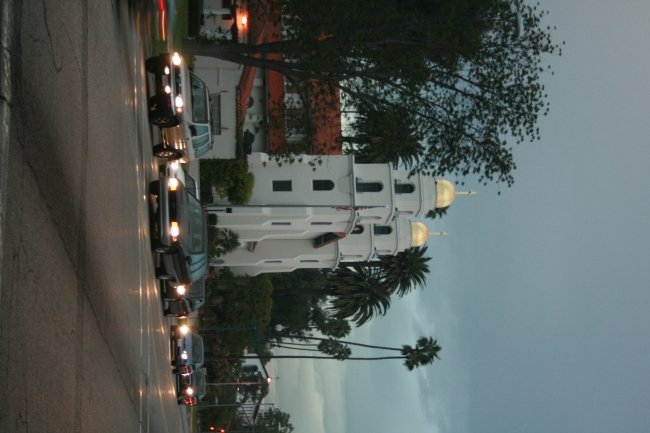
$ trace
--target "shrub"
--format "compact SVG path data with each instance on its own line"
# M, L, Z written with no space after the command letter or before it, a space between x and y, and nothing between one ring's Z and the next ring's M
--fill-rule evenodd
M245 204L249 202L252 195L255 181L253 173L247 172L240 172L234 177L232 185L226 190L226 193L229 201L233 204Z
M253 174L248 172L245 163L240 160L234 159L202 159L200 164L201 194L201 200L208 203L212 202L212 187L214 187L217 193L220 198L227 197L228 201L233 204L246 204L250 199L254 185L254 178Z
M234 251L239 247L239 235L236 233L228 229L224 229L212 228L211 231L210 257L217 258Z

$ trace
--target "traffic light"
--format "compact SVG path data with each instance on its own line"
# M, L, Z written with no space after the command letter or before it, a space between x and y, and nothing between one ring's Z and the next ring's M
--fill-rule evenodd
M222 428L219 430L219 433L226 433L226 430Z
M214 431L215 429L215 427L214 426L210 426L209 429L210 431Z

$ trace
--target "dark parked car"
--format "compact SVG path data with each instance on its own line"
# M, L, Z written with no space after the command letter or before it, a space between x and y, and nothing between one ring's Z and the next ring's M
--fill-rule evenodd
M206 213L198 199L187 190L180 177L176 177L172 171L168 170L160 175L160 180L152 182L150 186L150 192L157 196L158 207L155 213L155 221L152 236L152 248L154 252L161 254L160 265L156 270L157 278L167 281L173 287L182 285L186 286L202 278L207 268L209 258L208 233Z
M172 286L167 282L163 282L162 296L165 316L178 317L186 317L192 312L197 310L205 304L205 279L201 278L187 286L182 285Z
M171 326L172 361L171 364L174 368L174 374L187 375L197 370L203 365L204 359L204 349L202 337L196 333L192 332L190 328L184 325Z
M203 370L199 369L188 375L177 375L177 398L179 404L191 405L195 405L199 400L205 396L206 392L206 387L205 374Z
M146 60L146 70L155 76L155 87L154 94L149 101L149 117L150 123L162 128L162 143L155 145L152 151L156 157L172 160L181 159L185 162L196 159L208 152L213 147L212 116L212 104L209 94L209 90L203 81L189 71L185 61L178 53L166 53Z

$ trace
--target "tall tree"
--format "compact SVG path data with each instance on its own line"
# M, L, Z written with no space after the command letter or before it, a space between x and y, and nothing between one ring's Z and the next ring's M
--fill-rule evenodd
M463 176L473 172L481 182L494 181L512 184L515 165L507 137L513 137L516 143L539 139L538 116L548 112L547 95L540 81L541 74L549 68L545 55L562 52L551 40L550 27L542 27L541 22L547 13L517 0L329 0L249 0L251 19L269 19L268 11L275 11L275 20L283 23L282 39L256 45L194 39L183 41L183 53L206 56L280 72L290 81L315 82L322 83L314 89L324 94L323 101L339 92L345 110L366 107L382 112L397 109L409 114L418 136L424 137L426 150L413 169L431 175L457 174Z
M433 363L436 359L440 359L438 353L442 348L430 337L420 337L414 346L408 345L404 345L400 348L365 345L358 343L342 342L331 339L322 339L324 344L319 346L319 351L329 354L329 356L287 355L276 355L268 356L269 359L319 359L342 360L380 360L399 359L404 361L404 365L410 371L420 366L427 365ZM394 351L399 351L400 355L373 357L350 357L351 352L346 350L345 344L354 344L362 346ZM223 359L238 359L257 358L257 356L242 356L238 357L223 357Z
M424 138L417 134L416 125L412 122L408 112L393 107L383 111L376 110L366 105L361 105L355 115L350 117L350 123L347 129L351 134L342 138L345 153L355 154L355 162L362 163L390 163L396 168L401 165L408 169L416 165L425 149L421 142Z
M426 276L429 272L429 267L427 263L432 258L425 256L427 246L411 248L400 252L393 256L387 255L380 256L378 260L373 261L351 262L344 262L339 265L344 268L376 268L380 270L382 282L388 287L386 289L389 294L397 293L400 298L409 292L416 286L424 287Z
M261 433L291 433L294 429L293 425L290 422L290 414L289 414L278 409L269 410L269 417L259 417L254 429L254 431Z
M361 268L357 269L339 268L332 273L328 281L334 288L335 294L330 301L334 317L340 319L349 319L355 322L357 326L361 326L376 315L385 315L390 305L390 297L389 288L381 279L383 273L371 268Z

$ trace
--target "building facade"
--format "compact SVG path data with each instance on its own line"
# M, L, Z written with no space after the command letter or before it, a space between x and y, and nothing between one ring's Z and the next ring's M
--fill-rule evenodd
M291 165L280 165L265 153L253 153L249 158L250 170L255 176L255 186L251 200L247 205L235 206L217 198L214 203L207 206L208 212L217 216L219 228L228 228L239 235L240 249L210 263L216 267L228 266L235 274L255 275L266 272L288 272L298 268L336 268L340 262L370 260L377 255L394 255L409 248L424 245L430 233L424 224L412 219L425 215L429 210L449 206L456 195L455 187L448 181L419 174L409 177L409 171L392 169L391 164L356 164L353 155L335 155L320 157L304 155Z

